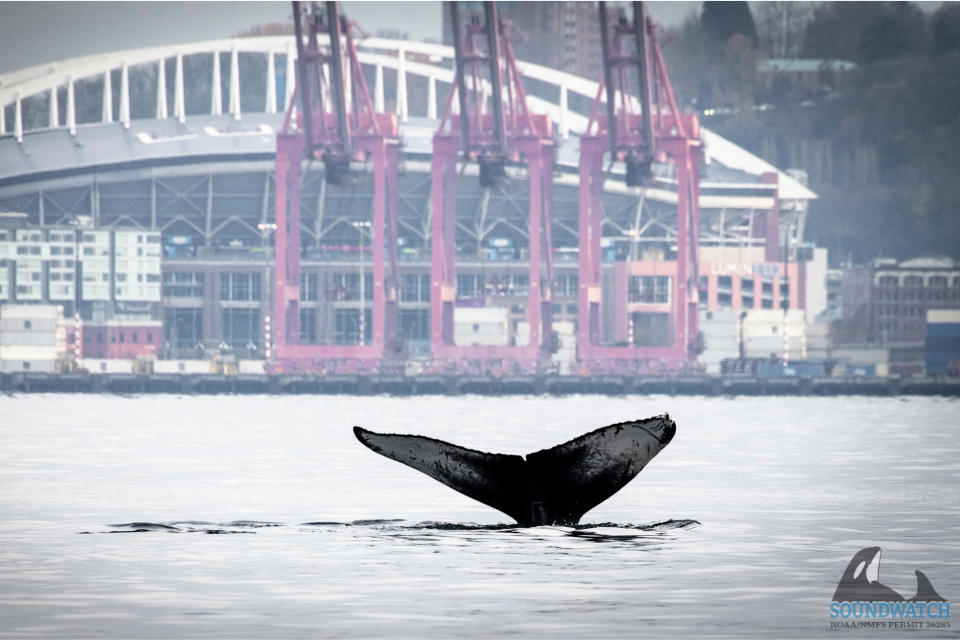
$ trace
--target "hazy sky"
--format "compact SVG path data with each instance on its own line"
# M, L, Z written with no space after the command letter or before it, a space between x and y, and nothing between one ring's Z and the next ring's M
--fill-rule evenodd
M287 2L23 2L1 1L0 6L0 73L56 60L114 50L225 38L257 24L287 21L291 15L291 4ZM441 2L357 2L342 2L343 11L358 22L364 30L372 35L379 29L398 29L409 33L412 38L441 40ZM701 2L649 2L648 11L655 20L665 24L673 24L700 7Z

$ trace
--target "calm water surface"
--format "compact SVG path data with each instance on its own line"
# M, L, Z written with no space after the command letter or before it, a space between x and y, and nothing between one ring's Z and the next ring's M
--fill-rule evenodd
M573 396L564 398L251 396L187 397L168 396L25 395L0 398L0 637L609 637L664 636L791 637L865 635L830 630L827 606L846 563L860 547L882 546L881 581L909 598L915 593L914 568L924 571L944 598L960 600L959 402L941 398L702 398ZM584 517L584 527L511 528L506 517L400 464L374 454L354 440L350 426L424 434L486 451L525 454L606 424L666 412L678 421L677 437L632 483Z

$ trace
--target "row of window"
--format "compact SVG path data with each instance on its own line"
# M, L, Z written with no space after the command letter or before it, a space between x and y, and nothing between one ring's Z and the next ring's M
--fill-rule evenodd
M105 339L103 330L92 331L88 330L83 333L85 343L104 343ZM110 343L117 343L124 344L126 341L126 334L122 332L118 334L112 334L110 337ZM139 333L135 331L131 333L131 343L139 343ZM146 343L153 343L153 334L150 332L145 332Z
M877 308L877 315L880 317L895 317L900 315L900 307L894 306L882 306ZM921 307L904 307L901 315L909 317L919 317L925 315L925 308Z
M904 291L901 296L899 291L882 291L878 292L877 297L879 301L894 302L902 300L905 301L921 301L925 300L932 301L960 300L960 290L950 292L942 290L935 290L924 293L919 291Z
M949 276L941 275L933 275L926 278L926 286L931 287L947 287L949 283ZM921 287L925 286L925 280L923 276L915 275L903 276L902 286L907 287ZM880 276L878 280L878 285L885 287L895 287L900 286L900 278L897 276ZM960 287L960 276L954 276L951 284L955 287Z
M488 284L482 274L458 274L457 279L458 297L465 298L494 294L520 294L528 288L530 277L526 274L516 274L502 278L494 277ZM366 274L361 288L360 273L341 273L333 273L331 289L326 292L326 299L333 301L349 301L360 300L361 296L368 301L372 300L373 292L372 274ZM221 273L221 301L260 301L260 275L255 273ZM168 272L163 275L164 296L172 298L199 298L204 296L204 274L200 272ZM406 302L430 302L430 274L404 274L400 285L400 300ZM300 300L304 302L316 302L318 298L318 273L303 273L300 279ZM578 287L578 275L560 275L557 279L555 294L576 296ZM155 276L149 273L147 282L156 282ZM118 274L118 281L126 279Z
M878 331L889 334L894 333L899 333L922 332L924 325L917 323L905 323L899 324L896 322L888 322L878 322L877 327Z

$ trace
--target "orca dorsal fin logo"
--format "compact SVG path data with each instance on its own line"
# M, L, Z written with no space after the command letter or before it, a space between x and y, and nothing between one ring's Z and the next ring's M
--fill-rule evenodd
M833 602L903 602L907 600L897 592L881 583L879 574L881 551L880 547L868 547L857 552L849 562L839 582L833 598ZM921 571L917 570L917 594L909 602L927 602L946 601L936 591L931 583Z
M915 570L917 582L917 590L916 595L910 600L916 602L944 602L947 600L939 595L926 575L921 570Z
M568 442L523 456L485 453L424 436L378 433L354 426L354 432L359 441L375 452L411 467L467 496L507 514L524 527L554 524L576 524L585 513L611 496L633 479L672 439L676 431L675 423L665 415L648 419L615 424L592 431Z

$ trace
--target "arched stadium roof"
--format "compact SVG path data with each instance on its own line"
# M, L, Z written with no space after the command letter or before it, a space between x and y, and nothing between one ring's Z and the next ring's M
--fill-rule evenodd
M162 219L165 208L178 211L183 223L205 233L237 223L255 236L257 218L265 220L272 205L270 170L285 109L291 99L295 49L292 35L230 39L117 51L59 61L0 75L0 209L39 212L39 222L58 222L78 213L109 211L107 200L120 197L113 191L148 190L131 196L149 204L150 214L124 215L134 224L174 229L174 221ZM379 110L395 110L399 117L403 155L401 198L411 216L426 206L432 136L438 125L453 76L451 46L367 37L356 44ZM782 209L794 211L801 238L805 203L817 196L795 178L707 129L701 129L707 160L701 183L702 230L720 240L742 236L754 213L771 207L774 192L762 174L777 172ZM527 86L531 110L552 116L558 142L556 182L571 193L554 192L561 201L556 220L575 236L578 135L587 126L587 113L599 87L595 81L522 61L517 63ZM639 210L654 203L676 203L675 185L669 173L659 175L657 184L640 192L625 186L615 170L604 188L611 200L608 213L640 224ZM323 210L323 185L305 184L304 197L319 199L306 207ZM208 219L200 223L181 211L192 207ZM232 203L246 214L215 213L218 206L225 211ZM205 175L208 181L201 188L191 181ZM316 230L318 243L323 229L318 220ZM233 186L229 173L240 175ZM505 193L504 207L513 196ZM666 222L651 222L666 229Z

